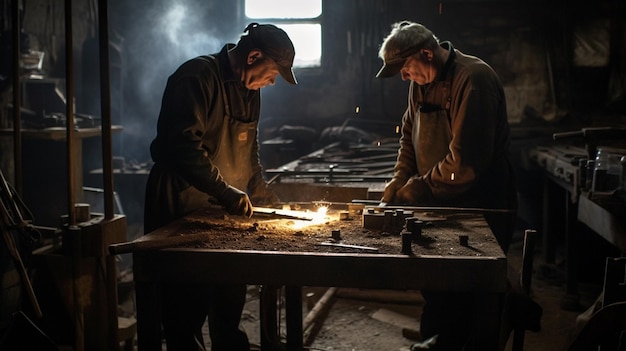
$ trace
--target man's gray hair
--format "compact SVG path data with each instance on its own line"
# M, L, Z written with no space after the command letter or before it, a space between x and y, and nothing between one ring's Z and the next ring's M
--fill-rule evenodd
M378 56L384 60L395 56L402 52L413 49L417 52L420 49L424 48L433 49L439 45L439 40L433 33L433 32L421 24L409 21L402 21L393 24L391 32L384 40L379 50Z

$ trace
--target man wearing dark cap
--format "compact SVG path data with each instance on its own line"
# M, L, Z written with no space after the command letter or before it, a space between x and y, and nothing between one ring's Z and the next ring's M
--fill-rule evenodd
M144 232L148 233L176 219L210 204L219 204L231 215L252 216L253 205L269 205L279 201L264 179L259 159L258 128L260 113L260 88L273 84L279 74L290 84L297 84L292 68L295 52L292 42L286 33L274 25L253 23L248 25L237 44L226 44L219 53L194 58L184 63L169 77L163 96L157 127L157 134L150 147L151 155L154 162L147 184L145 201ZM246 334L238 327L246 296L246 286L204 286L177 284L173 286L164 286L161 292L163 330L168 350L205 350L201 329L208 316L211 351L242 351L250 348Z
M506 210L487 213L485 217L503 251L507 252L513 232L517 201L513 170L509 158L510 135L504 91L500 80L491 67L479 58L462 53L449 42L442 42L426 27L418 23L404 21L393 24L391 33L384 39L378 54L384 63L376 77L391 77L400 73L402 80L409 80L408 105L403 117L399 152L392 179L385 187L382 203L434 206L467 207ZM426 301L421 320L421 334L428 341L413 346L412 350L474 350L471 335L472 325L471 321L472 309L471 296L464 294L447 294L422 291Z

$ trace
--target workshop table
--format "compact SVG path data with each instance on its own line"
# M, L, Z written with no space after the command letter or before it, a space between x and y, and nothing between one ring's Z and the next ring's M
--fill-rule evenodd
M344 287L373 289L426 290L448 292L468 292L473 294L478 313L474 317L473 330L479 350L498 350L503 295L507 288L507 267L506 258L482 216L475 213L411 213L425 223L420 236L416 236L410 245L411 252L403 251L400 232L364 228L361 213L338 216L331 211L319 222L255 216L251 218L233 217L214 211L201 210L135 240L110 246L112 253L133 253L136 296L138 345L140 351L161 350L161 334L158 301L159 286L163 284L204 283L217 284L245 284L275 287L285 286L286 299L286 345L288 350L303 350L302 305L301 287ZM275 345L265 345L260 346L265 350L275 349ZM468 242L461 244L459 239L462 235ZM345 246L327 244L340 243Z

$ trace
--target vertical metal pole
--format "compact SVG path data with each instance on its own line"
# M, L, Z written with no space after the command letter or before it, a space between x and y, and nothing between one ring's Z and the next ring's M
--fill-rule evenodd
M259 301L260 309L260 324L261 328L260 335L261 348L263 351L270 350L274 350L278 349L279 337L277 312L277 307L278 289L281 288L277 286L263 285L261 288L261 293Z
M17 193L22 194L23 181L22 172L22 146L21 123L21 100L20 77L20 40L21 36L19 12L19 7L20 0L12 0L12 31L13 73L13 121L14 167L15 171L14 176L14 182Z
M72 4L72 0L65 0L65 43L66 75L66 138L67 148L68 204L68 227L65 229L69 232L74 231L73 235L74 239L72 243L72 265L74 316L74 343L75 351L83 351L85 346L84 313L82 303L82 294L79 283L81 275L81 248L80 231L76 227L76 218L74 208L74 201L75 197L74 188L75 181L74 176L74 96L73 65Z
M109 51L108 12L108 4L107 0L98 0L98 7L99 29L99 42L101 117L103 177L105 222L114 218L114 193L112 157L111 108L110 70ZM108 310L109 342L109 347L115 349L119 348L118 335L117 304L117 281L115 260L115 256L109 255L104 260L106 267L107 276L106 283L108 288L107 295Z
M292 350L303 350L303 330L302 307L302 288L298 286L285 286L286 306L287 340L287 349Z
M101 102L102 143L103 174L105 219L110 219L114 217L113 184L112 150L111 121L111 103L110 74L109 51L108 20L108 2L105 0L99 0L99 41L100 63L100 80Z
M76 224L76 220L74 211L75 191L75 179L74 175L75 163L73 149L74 151L74 90L73 67L73 45L72 22L72 0L65 0L65 42L66 76L66 136L67 150L68 202L68 211L69 225L72 226Z

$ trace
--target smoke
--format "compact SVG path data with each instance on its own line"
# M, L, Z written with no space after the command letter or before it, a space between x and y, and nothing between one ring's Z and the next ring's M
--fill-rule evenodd
M219 31L211 17L219 16L219 12L215 7L213 2L167 1L160 2L145 1L142 7L124 15L134 18L124 21L125 52L127 79L124 85L123 132L123 155L141 161L149 159L149 144L156 134L156 122L158 115L163 91L168 78L183 62L194 57L218 52L226 42L224 38L220 38Z

